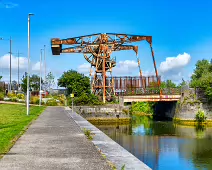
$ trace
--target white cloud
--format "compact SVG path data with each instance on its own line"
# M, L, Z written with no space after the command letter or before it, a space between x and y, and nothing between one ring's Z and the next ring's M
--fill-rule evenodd
M180 54L175 57L167 57L166 60L160 63L159 71L159 75L161 75L163 81L169 79L175 82L176 83L178 83L182 81L182 79L189 79L189 75L190 74L186 73L185 68L190 62L191 58L190 54L184 52L183 54Z
M0 57L0 68L3 69L9 69L10 67L10 55L8 54L3 55L5 56ZM26 70L28 66L28 59L25 57L19 57L19 69L22 70ZM12 55L11 58L11 68L14 69L18 69L18 57ZM40 63L39 61L35 63L31 63L31 67L33 71L39 71L40 69ZM43 64L42 65L43 67Z
M165 61L161 62L159 69L161 73L165 73L171 70L180 69L184 67L189 64L189 63L191 59L191 58L190 54L186 53L182 54L180 54L176 57L167 57Z
M121 61L117 64L121 67L128 67L130 69L138 68L138 63L136 61L132 60L124 60L126 61Z
M139 75L138 63L136 61L132 60L126 60L124 61L119 61L115 67L113 69L112 75L115 76L128 76L132 75L132 76L134 75L135 76ZM89 75L90 71L90 65L89 63L85 63L83 64L78 66L78 72L82 73L86 75ZM153 71L149 72L151 71L142 71L144 76L153 75L154 75Z
M41 61L37 62L36 63L32 65L32 71L40 71L40 62ZM41 65L41 66L43 70L43 62Z
M135 73L136 71L139 72L138 69L138 63L136 61L132 60L126 60L124 61L120 61L118 62L116 67L113 70L113 75L119 76L124 75L132 75L134 71Z
M9 69L10 67L10 56L11 55L7 54L1 57L0 58L0 67L3 68ZM19 68L22 69L26 69L27 67L27 58L23 57L19 57ZM12 69L17 69L18 67L18 57L16 57L12 55L11 58L11 65Z
M5 0L3 0L5 1L1 0L0 4L0 8L14 8L18 6L19 5L11 2L9 2Z
M4 81L8 81L9 79L10 57L10 55L8 54L6 54L1 57L0 58L0 75L2 75ZM17 57L13 55L11 57L11 65L12 75L12 79L17 79L18 71L18 57ZM19 57L19 65L20 77L27 71L28 63L28 59L25 57ZM37 73L40 69L40 62L35 62L37 63L31 63L31 73Z
M90 69L91 65L89 63L85 63L83 64L78 66L78 70L77 68L78 72L79 72L86 75L90 73Z

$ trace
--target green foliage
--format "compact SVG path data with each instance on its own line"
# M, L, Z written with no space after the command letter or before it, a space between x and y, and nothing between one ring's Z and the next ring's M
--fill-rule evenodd
M83 93L78 97L75 97L74 100L74 104L77 105L100 105L104 104L98 99L98 97L93 94L89 94ZM68 104L71 105L72 101L72 99L70 98L68 98Z
M173 80L168 80L161 82L160 87L161 88L163 89L168 88L176 88L177 87L175 83L173 82L171 81ZM158 86L157 82L151 82L150 85L150 87L157 88L158 88Z
M48 94L48 96L47 94L45 98L50 98L54 97L50 94Z
M0 100L1 102L4 98L4 93L0 92Z
M26 116L26 106L22 105L11 105L1 104L0 107L0 152L0 156L6 153L7 153L14 143L24 132L26 128L30 123L33 120L37 118L40 113L42 113L44 109L44 107L33 107L35 106L30 107L30 115L28 116Z
M57 96L57 98L56 99L60 101L60 103L64 105L65 104L66 96L64 94Z
M166 88L176 88L176 84L171 81L173 80L167 80L166 83Z
M206 122L205 121L207 118L203 110L198 110L198 111L195 117L196 121L200 123L202 122Z
M186 85L187 85L186 80L185 82L183 78L182 81L178 86L178 88L180 88Z
M17 98L20 99L25 99L25 98L24 94L19 93L18 95L17 93Z
M193 74L191 78L193 79L191 80L196 80L200 78L205 74L207 74L211 65L209 61L204 59L202 60L198 60L195 66L196 66L196 67Z
M85 135L86 135L89 140L92 140L93 138L91 135L91 131L85 128L84 127L83 131Z
M127 115L129 114L129 110L125 109L124 109L121 111Z
M15 97L12 97L11 100L13 102L17 102L17 98L18 99L15 95Z
M124 164L121 168L121 170L125 170L125 166Z
M8 98L16 97L16 94L14 93L8 93L7 97L8 95Z
M33 104L39 104L39 97L37 96L31 96L30 99L30 103Z
M48 106L57 106L58 105L55 99L51 99L47 101L46 104Z
M45 90L46 88L49 92L51 88L55 83L54 80L55 78L53 74L51 73L53 72L49 72L46 77L46 81L44 83Z
M132 114L137 112L149 114L153 114L153 107L155 103L153 102L135 102L137 103L133 103L131 109Z
M212 63L211 63L207 60L202 59L204 60L200 60L196 63L196 67L193 74L191 78L191 81L190 86L194 88L197 87L203 88L205 90L205 94L206 94L210 102L211 100L212 102Z
M29 79L30 89L33 89L35 91L39 90L40 86L40 77L37 75L34 74L30 76ZM25 93L27 92L27 74L26 72L22 79L22 85L21 83L22 88ZM43 84L43 80L41 80L42 85Z
M68 92L68 95L72 93L75 93L75 96L81 96L82 93L86 93L89 94L91 93L90 88L90 82L89 77L87 77L82 74L78 73L78 72L73 70L69 70L69 71L63 73L63 74L58 80L58 86L67 88Z

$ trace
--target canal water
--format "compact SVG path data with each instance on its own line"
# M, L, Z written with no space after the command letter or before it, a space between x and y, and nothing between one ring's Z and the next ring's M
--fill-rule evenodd
M156 122L151 120L147 117L135 117L134 115L133 119L132 124L122 125L117 124L113 124L102 125L93 123L94 125L110 137L135 156L154 170L212 170L212 127L197 127L178 125L171 122Z

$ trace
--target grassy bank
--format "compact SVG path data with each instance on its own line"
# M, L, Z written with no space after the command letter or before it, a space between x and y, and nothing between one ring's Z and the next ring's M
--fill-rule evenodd
M0 157L1 157L6 153L8 152L15 142L24 132L30 123L35 119L42 113L45 108L46 107L42 107L34 106L30 107L30 114L28 117L26 114L26 106L20 105L14 105L0 104Z

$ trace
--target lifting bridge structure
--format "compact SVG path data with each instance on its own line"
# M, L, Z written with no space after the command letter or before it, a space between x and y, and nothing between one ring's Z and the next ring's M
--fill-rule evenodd
M153 84L161 97L162 93L160 89L160 77L157 70L152 43L152 36L134 35L125 34L107 33L97 33L99 34L94 34L76 37L64 39L54 38L51 39L51 47L53 55L59 55L62 53L83 53L84 57L91 65L91 69L90 76L92 76L92 92L96 95L101 95L104 103L109 99L117 92L116 89L117 88L123 92L123 88L126 93L126 88L133 90L133 81L131 77L131 85L129 85L129 78L124 80L115 78L115 80L112 76L112 70L116 65L116 61L111 56L112 52L124 50L131 50L135 51L137 59L140 76L136 82L134 82L134 87L144 89L146 88L147 84L150 86L150 78L142 76L142 71L140 67L140 61L138 57L138 46L130 45L140 41L146 41L149 43L151 51L154 66L155 74L154 78L151 80L151 84ZM93 76L92 74L92 67L95 71ZM64 45L68 45L69 47L64 48ZM120 94L126 94L125 92Z

